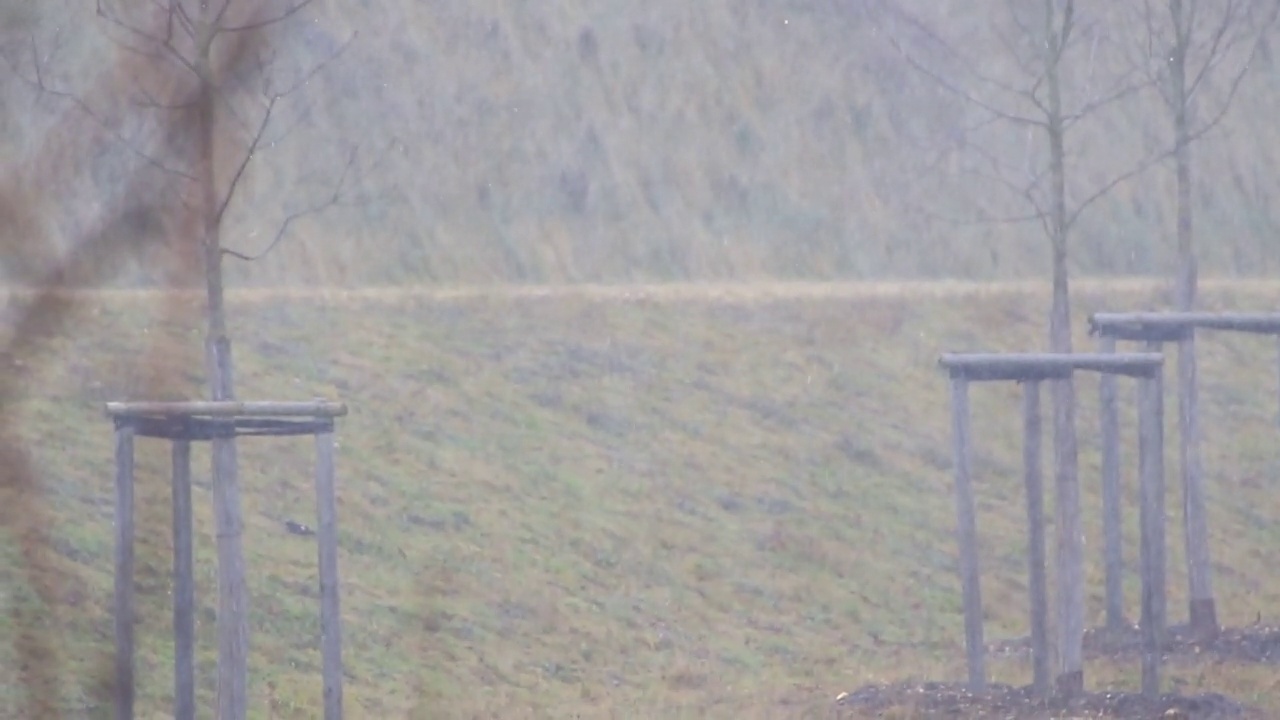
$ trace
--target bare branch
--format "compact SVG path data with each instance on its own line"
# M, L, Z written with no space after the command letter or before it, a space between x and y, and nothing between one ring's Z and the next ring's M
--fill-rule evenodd
M1063 117L1063 128L1067 129L1080 120L1094 112L1113 103L1120 101L1151 86L1153 81L1149 78L1140 81L1124 84L1113 92L1096 99L1085 104L1078 110Z
M260 259L270 253L280 242L284 238L293 222L310 215L316 214L341 203L345 181L354 163L358 148L353 148L349 156L346 164L331 194L323 201L315 204L303 210L295 212L286 217L271 242L262 251L251 255L227 248L222 248L221 252L228 256L248 262L252 262Z
M179 18L178 25L183 28L190 38L194 38L194 27L187 13L176 0L171 3L166 11L166 32L163 36L155 34L125 22L108 9L103 0L97 0L96 15L110 26L125 32L126 36L144 41L161 51L194 75L199 75L195 65L173 44L173 18ZM116 41L118 45L150 58L157 56L155 52L135 47L121 41Z
M1019 88L1007 82L981 72L963 54L921 21L909 13L899 10L896 15L938 47L947 55L949 63L960 67L964 73L970 75L980 82L1031 102L1035 107L1043 112L1045 108L1037 95L1039 87L1044 79L1043 73L1035 77L1029 88ZM987 106L966 94L934 73L926 69L907 52L890 32L885 33L895 50L911 65L928 76L949 91L963 96L973 104L981 106L999 116L1017 122L1019 118L1015 114L1001 111L991 106ZM997 33L998 39L1005 43L1005 48L1016 61L1023 64L1015 48L1001 35ZM1028 118L1023 119L1033 123L1038 121Z
M1074 12L1075 4L1074 0L1067 0L1064 10L1064 16L1060 28L1058 42L1056 49L1056 54L1054 60L1055 64L1060 61L1070 41L1074 28Z
M195 23L179 0L170 0L170 5L179 24L190 39L195 40L196 34Z
M1196 91L1212 69L1221 64L1226 53L1243 39L1241 35L1231 38L1223 45L1224 38L1226 38L1232 25L1232 14L1229 9L1223 13L1221 22L1215 30L1211 38L1205 61L1186 88L1186 98L1195 97ZM1179 30L1178 42L1184 54L1184 63L1186 54L1190 52L1190 27L1193 27L1192 20L1188 20L1188 28L1185 40ZM1197 3L1192 3L1192 9L1197 8Z
M998 24L993 24L992 31L997 40L1019 67L1030 73L1030 69L1040 62L1039 53L1031 53L1027 57L1019 49L1016 43L1006 36ZM1016 5L1019 0L1006 0L1010 16L1014 24L1021 33L1024 39L1036 37L1028 29L1018 15ZM1042 69L1036 78L1043 78L1044 74Z
M1193 31L1197 24L1195 16L1201 8L1199 3L1190 3L1181 19L1170 10L1170 48L1158 47L1162 33L1158 31L1150 0L1143 0L1143 17L1146 33L1144 62L1147 74L1158 89L1161 97L1168 108L1176 109L1179 103L1195 96L1216 69L1222 66L1235 48L1252 38L1253 43L1238 72L1228 84L1233 87L1247 71L1266 36L1267 30L1276 22L1280 4L1273 1L1266 2L1268 9L1259 22L1254 22L1252 14L1243 12L1238 2L1228 0L1206 39L1199 43L1193 42ZM1171 57L1181 55L1186 71L1190 72L1194 56L1203 56L1203 60L1184 86L1184 98L1180 99L1173 96L1167 81L1167 67L1171 61Z
M1236 74L1229 86L1225 97L1219 106L1218 111L1211 120L1196 131L1189 134L1187 142L1191 142L1209 133L1223 120L1230 109L1235 96L1240 88L1247 73L1248 65L1246 64L1240 72Z
M1006 168L1016 172L1020 169L1006 163L1002 162L991 153L968 139L970 134L1001 121L999 117L989 116L960 128L955 133L960 137L965 139L959 142L953 141L943 147L927 147L917 142L911 143L916 149L933 156L931 160L926 160L923 167L924 172L931 172L937 169L952 154L964 149L970 149L989 161L993 166Z
M279 95L271 97L265 110L257 130L253 137L249 146L243 154L226 192L215 213L214 220L215 225L220 223L234 195L240 181L248 165L254 157L264 133L271 119L276 102L280 99Z
M1254 42L1237 75L1232 81L1233 88L1238 85L1242 77L1248 70L1256 57L1268 30L1275 24L1280 13L1280 2L1269 2L1270 10L1259 25L1252 28ZM1218 45L1218 34L1215 34L1214 42L1209 51L1209 57L1189 85L1187 93L1190 98L1196 91L1210 71L1211 66L1215 67L1222 61L1213 62L1215 53L1220 58L1225 57L1226 53L1239 42L1243 42L1245 35L1240 33L1219 50ZM1229 11L1223 13L1225 19L1228 15ZM1224 18L1224 28L1227 22Z
M913 205L914 211L939 221L955 225L1000 224L1012 224L1037 220L1043 221L1048 214L1035 194L1044 178L1046 170L1035 172L1018 168L998 158L995 154L976 144L970 143L965 148L989 163L994 171L988 172L972 167L961 168L958 174L979 179L985 184L994 184L1003 187L1019 198L1029 203L1035 212L1030 214L996 215L981 213L975 218L963 219L938 215L926 207ZM951 154L953 149L945 149L924 167L929 171L935 171ZM1023 172L1027 173L1027 183L1020 184L1010 179L1005 173L1019 174Z
M270 93L267 98L267 104L260 122L232 178L215 214L215 221L220 223L231 201L247 167L253 158L262 141L266 130L272 118L273 111L278 101L295 93L323 70L328 64L341 56L357 36L354 32L351 37L330 56L316 65L293 85L282 91Z
M964 91L914 59L894 38L890 37L889 42L899 53L908 64L937 83L940 87L974 105L1000 118L1016 124L1047 127L1047 123L1042 120L1027 117L1000 109Z
M261 144L272 145L281 142L291 134L295 129L309 118L311 105L307 104L295 114L293 118L282 127L273 130L274 139L268 142L264 139Z
M1125 56L1132 72L1140 72L1157 91L1163 101L1170 106L1172 102L1168 96L1168 87L1165 81L1167 61L1153 62L1155 58L1166 51L1157 48L1157 39L1159 34L1156 29L1157 23L1151 0L1142 0L1141 5L1140 17L1145 34L1139 42L1126 49Z
M1021 215L999 216L985 216L973 218L957 218L940 215L923 206L917 206L915 210L931 220L959 227L970 227L980 225L1011 225L1039 221L1045 217L1044 213L1039 212Z
M1143 14L1145 26L1147 30L1146 44L1147 58L1154 57L1154 39L1155 35L1154 28L1154 13L1151 7L1150 0L1143 0Z
M93 110L84 99L72 93L49 87L44 81L37 50L33 41L32 50L35 76L34 80L18 75L25 82L40 92L69 101L101 128L108 133L123 147L155 169L191 181L196 181L195 176L179 169L170 167L155 157L137 148Z
M198 103L193 99L177 102L166 102L155 98L147 89L143 88L138 90L138 94L142 95L141 99L134 97L130 98L129 102L136 107L153 110L176 111L189 110L195 107Z
M132 36L136 37L156 45L163 45L169 42L171 37L155 35L125 22L108 9L102 0L97 0L96 7L96 16Z
M140 101L137 97L130 98L129 102L136 107L151 110L178 111L192 110L198 105L199 99L193 91L186 100L164 101L157 98L145 88L138 88L137 92L143 97ZM215 98L231 118L243 128L246 124L235 105L219 86L211 85L208 89L212 92ZM180 66L194 74L196 69L189 61L171 46L165 46L162 53L145 53L144 56L149 58L173 60ZM128 50L137 51L127 46L121 46Z
M334 51L331 55L315 65L287 89L275 94L279 97L284 97L292 94L300 89L323 71L329 64L342 56L358 36L358 31L353 31L346 41Z
M302 0L278 15L267 20L257 21L238 26L218 27L214 34L241 32L261 29L282 22L286 20L311 4L314 0Z
M351 149L346 163L331 193L324 200L286 217L272 241L262 250L254 254L250 254L226 248L221 249L223 254L248 262L256 261L270 253L286 235L292 223L310 215L316 214L333 207L360 204L356 202L347 202L346 184L355 162L359 150L358 146ZM365 176L370 171L382 164L391 151L403 145L394 137L387 145L377 159L367 165L361 176ZM363 200L368 201L367 195Z
M128 24L108 12L99 0L99 7L96 15L111 27L123 31L124 37L118 37L120 33L104 32L103 35L118 48L129 53L149 59L156 59L166 52L165 45L167 41L163 38L152 34Z
M976 71L971 68L965 68L982 82L1011 94L1027 99L1041 112L1047 113L1047 108L1039 98L1038 93L1041 85L1045 79L1045 74L1041 72L1035 75L1029 88L1019 88ZM998 28L992 31L999 42L1008 54L1021 66L1026 67L1028 63L1022 58L1014 45Z
M1095 202L1106 195L1117 186L1141 174L1159 162L1171 155L1173 151L1167 151L1158 155L1151 157L1125 172L1117 176L1080 202L1069 215L1064 225L1064 229L1070 229L1086 209Z
M1173 156L1176 151L1176 147L1172 147L1148 157L1130 170L1118 176L1106 184L1082 201L1071 214L1067 222L1069 228L1088 206L1099 199L1120 184L1141 174L1153 166ZM1218 113L1213 120L1198 130L1189 134L1186 143L1192 143L1205 135L1217 126L1225 116L1229 108L1230 102L1224 102ZM1232 95L1236 91L1233 86Z
M222 5L215 14L211 21L212 26L215 28L221 28L221 23L225 15L231 4L231 0L223 0ZM217 30L215 30L216 35Z
M1009 15L1016 26L1026 38L1040 38L1040 33L1027 25L1018 14L1018 8L1024 4L1018 0L1006 0ZM1044 57L1038 53L1035 62L1042 62ZM1048 68L1042 66L1040 75L1043 77ZM1024 68L1032 63L1023 63Z
M1019 186L1015 183L1003 179L996 175L989 175L982 173L972 173L977 176L1002 185L1019 195L1033 207L1035 212L1031 217L1035 219L1046 220L1049 216L1048 212L1042 205L1036 195L1036 191L1047 172L1043 170L1032 175L1025 185Z
M125 22L109 10L104 0L97 0L97 16L113 27L123 31L128 36L145 41L166 54L180 66L198 77L199 73L192 61L174 45L173 29L175 17L178 21L177 24L191 40L195 39L194 25L178 0L173 0L166 6L153 2L159 10L165 12L165 35L158 35ZM121 41L116 41L117 45L149 58L157 57L155 50L144 50Z
M1192 28L1196 27L1196 21L1199 8L1199 3L1193 0L1187 9L1186 18L1186 27L1185 36L1189 38ZM1232 8L1234 4L1232 0L1228 0L1227 4L1227 8L1223 15L1224 19L1229 18L1232 14Z
M1023 186L998 176L993 176L986 179L1000 183L1013 190L1018 194L1022 195L1032 191L1039 186L1044 177L1045 169L1037 172L1031 172L1029 168L1024 170L1003 161L984 148L975 144L968 148L980 157L986 160L997 170L1003 169L1009 172L1021 174L1025 172L1027 176L1027 183Z

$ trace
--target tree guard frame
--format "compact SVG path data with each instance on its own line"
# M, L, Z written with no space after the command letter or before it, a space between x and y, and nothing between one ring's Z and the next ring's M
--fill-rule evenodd
M973 691L985 690L986 678L975 505L972 488L969 383L976 381L1014 381L1024 385L1024 479L1027 499L1029 596L1034 687L1042 697L1049 693L1051 669L1049 657L1041 444L1040 382L1067 379L1079 371L1092 371L1108 376L1122 375L1139 379L1142 606L1142 692L1153 696L1158 693L1160 654L1165 628L1165 561L1163 452L1163 354L1147 353L943 353L938 362L950 378L957 529L964 610L968 682ZM1057 547L1059 593L1072 600L1058 605L1057 641L1060 655L1077 668L1061 668L1065 674L1082 672L1083 630L1083 607L1068 607L1083 595L1083 536L1078 510L1064 514L1059 507L1060 524ZM1063 615L1079 615L1075 623Z
M1148 350L1161 350L1164 343L1177 343L1179 380L1178 411L1180 480L1182 484L1190 625L1196 633L1216 633L1219 627L1213 589L1203 465L1201 460L1195 339L1197 329L1236 332L1274 336L1280 350L1280 313L1204 312L1161 311L1157 312L1095 313L1089 316L1089 333L1098 337L1100 353L1115 353L1117 340L1143 342ZM1104 550L1107 560L1106 606L1108 628L1124 625L1119 575L1122 549L1118 515L1104 512L1105 543ZM1115 426L1114 386L1104 380L1101 390L1104 428L1103 467L1104 500L1119 496L1118 434L1104 431Z
M195 720L195 623L194 534L191 495L190 442L245 436L315 436L315 472L324 714L325 720L341 720L343 713L343 668L337 548L334 420L348 413L344 403L319 400L310 402L185 401L181 402L107 402L105 411L115 427L115 583L114 598L116 719L133 720L135 699L134 584L134 445L136 436L170 440L172 445L174 684L174 715L177 720Z

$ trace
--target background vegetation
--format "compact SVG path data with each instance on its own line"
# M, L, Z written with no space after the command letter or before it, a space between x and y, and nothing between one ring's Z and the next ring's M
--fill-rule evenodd
M355 145L361 155L360 203L298 222L293 237L256 266L229 267L234 282L254 284L378 284L748 279L1021 278L1045 274L1048 246L1036 224L956 224L939 218L970 218L975 204L994 216L1025 213L1019 197L961 172L976 161L976 144L1011 157L1028 154L1026 133L1008 126L973 129L978 110L910 68L887 39L924 47L900 18L909 11L991 77L1015 77L1017 70L992 29L1005 10L1002 2L790 0L781 3L576 0L549 5L491 0L315 2L301 22L280 25L273 45L279 76L290 79L358 33L346 53L286 104L227 221L227 245L261 250L285 216L325 195ZM1280 112L1280 80L1268 37L1222 126L1196 146L1199 245L1205 274L1266 275L1275 263L1277 142L1274 119ZM1072 266L1083 274L1163 275L1172 271L1173 169L1161 164L1086 211L1073 238ZM1170 120L1154 91L1145 91L1083 119L1068 140L1069 169L1083 194L1171 138ZM90 70L117 49L83 3L41 2L35 35L50 83L73 92L101 79ZM1101 40L1076 52L1064 69L1066 87L1081 96L1128 72L1146 36L1124 4L1081 4L1081 27ZM139 157L108 143L91 157L64 158L81 168L76 181L60 186L54 235L69 238ZM19 158L75 108L6 80L6 129L0 136L0 157ZM29 47L10 40L8 54L30 73ZM145 262L127 281L149 282ZM100 108L129 105L103 97Z

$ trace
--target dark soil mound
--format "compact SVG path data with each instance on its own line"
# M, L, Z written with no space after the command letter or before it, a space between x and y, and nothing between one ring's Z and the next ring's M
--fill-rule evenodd
M971 693L964 685L933 682L907 682L890 685L870 685L841 696L837 702L841 718L877 717L893 709L928 717L955 718L1000 718L1010 720L1043 720L1062 717L1064 713L1093 718L1108 718L1176 720L1211 720L1256 717L1255 713L1218 693L1189 696L1167 695L1153 700L1136 693L1110 692L1085 694L1067 704L1061 701L1037 699L1030 688L994 684L984 693ZM1224 628L1214 640L1195 639L1185 625L1169 628L1164 658L1199 657L1280 665L1280 628L1259 623L1244 628ZM1138 626L1116 631L1097 628L1086 631L1084 646L1086 659L1138 659L1141 654L1141 636ZM992 655L1015 656L1031 654L1028 637L992 643L988 649Z
M1004 685L992 685L984 693L972 693L962 685L932 682L920 683L907 682L891 685L871 685L841 696L837 701L839 718L881 717L894 708L904 712L906 717L951 718L999 718L1003 720L1046 720L1063 717L1063 713L1090 718L1123 718L1127 720L1218 720L1253 717L1244 707L1221 695L1209 694L1188 697L1169 695L1156 699L1148 699L1138 694L1110 692L1086 694L1069 702L1036 699L1030 687L1021 688Z
M1240 628L1224 628L1217 637L1211 640L1201 640L1192 636L1188 627L1184 625L1170 628L1164 654L1166 658L1197 656L1244 662L1280 664L1280 627L1258 624ZM1087 659L1109 658L1113 659L1138 658L1141 653L1141 636L1137 625L1116 631L1099 628L1086 630L1083 649ZM989 652L995 655L1011 656L1031 653L1029 639L1025 637L989 644Z

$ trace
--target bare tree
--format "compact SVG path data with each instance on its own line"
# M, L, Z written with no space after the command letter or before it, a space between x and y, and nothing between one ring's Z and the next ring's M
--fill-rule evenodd
M346 45L290 80L281 80L274 71L272 34L288 20L301 17L312 0L282 2L173 0L143 4L98 0L95 17L120 49L116 62L103 65L86 94L59 88L51 81L47 60L31 35L29 63L4 55L15 71L44 96L58 97L71 107L60 116L62 129L75 129L71 135L49 132L46 147L34 154L33 166L0 179L0 210L18 231L2 235L3 247L25 260L19 269L39 292L20 313L5 355L18 359L38 352L40 340L69 321L77 308L73 296L60 291L107 279L144 251L162 249L163 275L172 287L191 287L202 277L205 291L205 355L210 396L217 401L235 397L224 297L223 256L252 261L276 247L296 219L345 202L356 149L347 152L333 189L314 204L285 218L271 243L253 253L223 247L223 223L251 166L279 128L277 109L342 52ZM213 440L213 477L219 575L219 653L218 718L244 718L247 710L248 619L242 543L243 524L234 439ZM95 223L97 229L76 241L64 255L52 252L39 195L40 181L51 185L68 166L52 159L69 137L90 144L108 141L128 150L138 166ZM34 489L36 484L18 443L0 426L4 463L15 487ZM32 646L23 664L34 669L51 654ZM0 402L8 405L18 386L15 379L0 386ZM39 567L38 543L31 542L28 566ZM48 705L40 705L30 716L50 717ZM76 120L86 118L93 132L84 132ZM40 504L32 499L33 517L39 517Z
M1276 0L1166 0L1158 10L1151 0L1144 0L1141 6L1144 45L1141 59L1170 114L1177 203L1176 238L1178 265L1174 296L1176 309L1189 312L1195 305L1198 271L1193 243L1192 144L1215 128L1227 114L1268 30L1274 25L1280 5ZM1179 409L1179 458L1184 500L1189 591L1189 621L1193 633L1208 640L1220 632L1213 592L1201 450L1201 436L1197 418L1197 374L1194 331L1180 339L1177 366Z
M1115 51L1116 43L1103 17L1082 17L1074 0L1040 0L1031 3L1007 1L1007 14L993 25L996 43L1002 50L1008 72L989 71L900 5L890 15L893 27L886 35L905 61L952 96L962 99L977 120L958 129L943 149L935 166L941 168L943 158L964 177L980 179L983 194L1000 188L1026 208L1021 212L991 211L989 198L975 198L973 205L982 209L971 218L941 218L954 223L1039 223L1051 245L1052 302L1049 320L1049 345L1052 352L1072 352L1068 254L1071 231L1084 211L1117 186L1156 163L1157 157L1134 157L1110 176L1082 187L1069 170L1068 142L1081 122L1144 90L1149 81L1137 72L1099 78L1104 56ZM1053 382L1057 552L1057 691L1063 695L1078 694L1083 688L1082 646L1084 629L1083 550L1073 381L1066 379ZM1007 138L1026 138L1021 148ZM986 130L990 145L978 138Z

